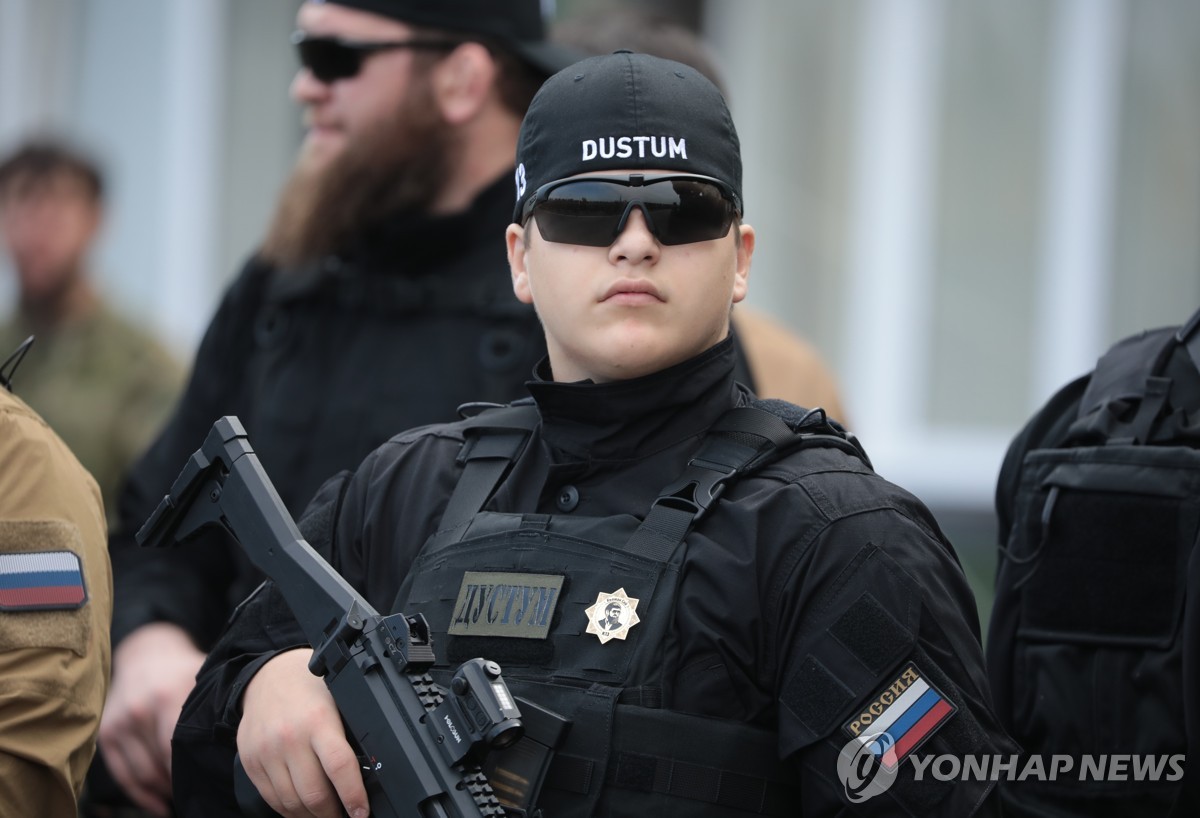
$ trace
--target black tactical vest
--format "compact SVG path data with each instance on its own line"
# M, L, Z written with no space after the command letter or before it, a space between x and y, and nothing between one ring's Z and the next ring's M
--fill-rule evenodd
M478 655L500 662L513 693L568 718L572 722L547 774L537 804L546 817L685 815L697 818L794 814L799 800L778 757L775 732L737 722L675 712L664 707L663 694L676 670L678 647L673 615L688 531L710 508L728 482L801 445L838 445L863 456L852 440L816 410L793 427L762 408L742 407L729 411L710 429L681 477L654 500L643 520L629 514L600 518L479 511L521 448L538 415L527 405L487 411L477 417L463 450L464 472L438 532L424 545L391 609L422 611L430 625L437 654L435 677L444 683L451 669ZM504 802L505 780L493 773L492 784Z

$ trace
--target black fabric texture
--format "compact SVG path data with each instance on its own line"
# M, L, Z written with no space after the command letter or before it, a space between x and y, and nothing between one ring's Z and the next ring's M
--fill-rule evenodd
M836 425L836 421L827 418L823 409L809 409L777 399L759 398L754 401L754 405L778 416L794 429L798 431L819 425L826 422Z
M847 715L847 707L854 699L853 692L842 683L814 657L808 656L801 664L795 674L781 693L781 701L789 707L804 724L817 734L826 734L835 723Z
M911 636L907 629L870 594L865 594L834 622L830 630L831 634L840 642L873 673L881 673L895 663L897 652L906 652ZM888 650L888 646L894 646L894 650Z
M1184 525L1178 501L1150 496L1063 492L1056 501L1048 532L1042 534L1044 551L1022 592L1026 618L1023 632L1055 633L1063 637L1097 635L1124 637L1160 637L1174 630L1182 581L1178 542Z
M547 664L553 661L554 654L553 643L543 640L517 639L499 639L483 637L450 636L447 645L447 657L451 664L457 665L476 657L483 656L500 663L502 667Z
M614 771L615 782L623 788L643 792L652 792L655 786L657 761L654 757L642 754L626 753L620 753Z

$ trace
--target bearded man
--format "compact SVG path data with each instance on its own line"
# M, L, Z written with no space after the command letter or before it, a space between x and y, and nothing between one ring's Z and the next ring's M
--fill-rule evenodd
M189 384L164 431L131 472L119 502L119 528L111 539L115 585L113 683L99 737L103 758L116 782L140 808L160 817L170 814L170 736L196 673L231 610L261 579L235 546L215 535L187 549L152 554L138 549L133 538L218 416L238 415L288 508L297 515L327 477L358 464L364 455L398 431L443 419L466 401L514 399L545 348L535 314L512 295L502 234L511 214L514 146L524 110L543 79L574 58L546 42L539 0L496 3L485 0L311 0L300 7L295 41L301 63L290 93L305 110L307 135L265 241L227 290L197 352Z

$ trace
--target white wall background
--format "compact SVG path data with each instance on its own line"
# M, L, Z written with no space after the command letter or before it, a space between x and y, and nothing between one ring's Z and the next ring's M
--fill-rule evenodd
M882 472L940 508L988 509L1003 448L1031 411L1062 383L1087 369L1107 343L1140 327L1182 321L1200 298L1200 2L1173 0L706 0L703 31L723 63L745 152L748 219L761 234L750 299L817 343L841 378L853 423ZM295 63L287 41L298 0L0 0L0 151L30 132L53 125L89 144L107 161L113 191L111 221L98 259L102 283L124 309L153 325L186 357L195 344L223 287L259 236L299 138L298 118L285 94ZM13 298L0 269L0 310Z
M730 75L731 103L743 138L749 220L760 232L750 299L814 339L834 362L847 395L848 410L879 471L940 508L989 508L1004 447L1033 410L1062 385L1087 370L1109 343L1140 328L1184 321L1200 299L1200 3L1117 0L891 0L710 2L706 28Z

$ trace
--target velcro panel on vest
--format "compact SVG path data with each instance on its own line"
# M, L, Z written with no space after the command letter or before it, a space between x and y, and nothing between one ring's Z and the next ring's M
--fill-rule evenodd
M862 662L872 673L881 673L893 666L907 652L911 637L909 630L887 611L870 592L864 594L838 618L830 629L831 635Z
M1012 556L1031 561L1021 593L1022 622L1017 631L1021 637L1059 641L1167 648L1174 639L1184 599L1186 562L1200 529L1200 509L1193 498L1200 495L1200 452L1185 448L1104 446L1058 451L1036 451L1027 456L1022 511Z
M1115 753L1162 757L1187 750L1183 703L1192 694L1180 669L1195 642L1180 632L1187 592L1186 567L1200 524L1200 452L1186 448L1112 445L1064 450L1034 450L1025 457L1003 577L1009 609L999 610L1013 624L989 645L1011 657L1010 669L992 676L1009 733L1030 750L1081 757ZM1140 814L1167 814L1151 807L1150 792L1164 783L1081 781L1074 775L1052 781L1024 783L1016 793L1023 800L1135 791L1147 796ZM1119 814L1123 805L1115 801L1094 810L1078 801L1087 814Z
M618 705L613 745L614 760L606 780L611 789L640 793L637 802L649 814L701 816L776 815L795 815L799 805L798 793L784 782L791 778L779 760L775 733L735 722L673 712ZM612 806L622 803L620 792L608 796Z
M489 637L450 636L447 640L446 658L449 663L456 666L476 657L483 656L506 665L539 666L550 664L555 657L553 643L548 640L522 639L497 639Z
M857 698L857 694L844 684L815 657L810 655L805 658L798 671L789 679L781 693L781 698L802 723L817 737L828 733L842 717L849 706Z
M1106 635L1122 639L1160 639L1171 634L1180 597L1176 533L1182 526L1179 504L1171 499L1140 496L1065 493L1057 498L1039 567L1024 588L1026 619L1022 635L1071 636ZM1056 524L1056 517L1070 519L1070 525Z
M824 625L816 621L811 627L801 649L807 651L806 657L787 680L780 692L780 700L808 731L799 746L805 746L833 732L849 715L853 705L866 699L885 679L886 674L914 649L920 619L919 590L896 580L904 574L884 552L873 546L866 546L851 562L841 577L841 584L828 589ZM894 587L873 584L873 579L883 573L891 576Z

